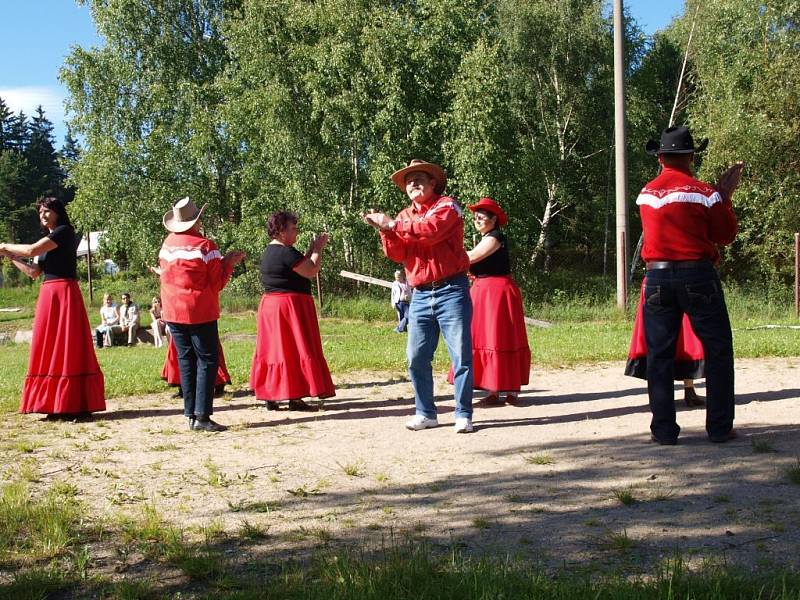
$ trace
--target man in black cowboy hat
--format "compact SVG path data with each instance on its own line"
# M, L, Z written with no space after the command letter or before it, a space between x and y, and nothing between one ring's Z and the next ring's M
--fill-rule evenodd
M651 427L652 439L660 444L675 445L679 432L674 409L673 368L677 341L683 315L687 314L695 332L703 344L706 364L707 406L706 429L712 442L724 442L734 438L734 364L731 328L720 282L715 266L720 257L717 246L730 244L735 238L739 226L730 200L739 183L744 163L738 162L724 172L715 187L693 178L694 154L706 148L707 139L696 147L687 127L671 127L663 130L660 141L651 140L646 147L647 152L658 156L661 173L644 187L638 197L644 237L642 256L647 268L643 310L647 348L647 374L649 401L652 414Z

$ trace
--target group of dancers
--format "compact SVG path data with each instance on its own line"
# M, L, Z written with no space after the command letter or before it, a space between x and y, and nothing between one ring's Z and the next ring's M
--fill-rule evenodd
M497 202L486 197L469 206L480 241L471 251L464 248L464 217L458 201L444 194L448 177L439 165L416 159L390 177L412 203L395 218L373 210L363 215L364 222L378 230L386 257L401 264L413 293L400 319L408 323L407 359L415 397L415 413L405 426L414 431L439 426L433 395L432 359L441 333L452 361L448 379L454 386L456 434L473 432L472 390L485 389L484 404L515 404L521 387L528 384L531 360L520 291L511 274L506 227L509 216ZM691 167L696 148L687 128L669 128L647 150L658 155L663 174L645 187L636 202L642 207L647 272L625 373L648 379L653 440L667 445L677 442L672 380L708 376L709 434L712 441L726 441L733 436L733 361L730 327L714 263L718 258L717 244L731 243L737 224L729 201L741 174L741 162L724 173L716 187L693 180ZM0 252L31 278L45 275L34 317L31 353L19 411L71 416L105 410L104 380L95 355L87 316L76 278L77 239L62 201L47 197L37 204L44 237L32 244L0 244ZM202 212L190 198L183 198L164 215L163 224L168 233L158 255L163 319L171 333L170 351L162 374L170 383L179 384L190 429L213 432L227 429L211 419L215 387L229 382L218 334L219 294L245 253L236 250L223 254L201 231ZM267 409L314 410L303 398L335 396L335 389L323 351L310 282L320 270L328 234L315 235L304 255L295 248L298 220L291 212L278 211L266 220L270 241L262 255L260 268L263 293L257 314L257 341L250 372L250 388Z

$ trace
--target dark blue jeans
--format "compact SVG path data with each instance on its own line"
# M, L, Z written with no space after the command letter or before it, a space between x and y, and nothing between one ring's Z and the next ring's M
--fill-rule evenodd
M395 330L399 332L404 332L407 328L409 307L410 303L401 301L395 304L395 309L397 313L398 317L398 325Z
M651 431L659 441L675 441L680 430L675 417L673 375L675 351L683 313L687 314L693 329L702 343L705 355L707 403L706 430L712 440L723 441L734 426L734 359L731 327L719 277L713 266L709 265L682 269L674 268L648 270L644 293L645 299L643 310L647 348L647 374L649 401L652 414Z
M199 324L188 324L168 323L177 352L184 403L184 416L207 420L213 412L214 387L218 366L218 326L217 321Z

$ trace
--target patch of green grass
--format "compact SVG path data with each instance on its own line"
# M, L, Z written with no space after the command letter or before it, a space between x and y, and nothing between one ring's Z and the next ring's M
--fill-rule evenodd
M529 464L542 465L547 465L554 464L555 460L547 453L542 454L530 455L524 457L525 462Z
M220 488L228 487L231 482L225 473L220 470L219 466L210 459L207 459L204 463L207 472L206 475L205 480L211 487Z
M619 533L613 533L609 532L606 538L603 540L602 545L607 549L621 553L625 553L629 552L638 545L638 542L632 538L627 534L627 530L623 529L623 531Z
M630 506L638 502L633 489L634 488L628 487L613 490L612 495L622 504L626 506Z
M800 485L800 458L798 458L795 464L789 467L786 472L787 479L793 484Z
M753 437L751 441L752 447L754 453L776 453L777 451L775 448L771 439L763 437L761 438Z
M241 538L252 541L257 541L266 538L269 527L265 525L251 522L246 519L242 521L238 530L238 534Z
M474 528L481 529L487 529L491 527L492 523L488 518L482 517L476 517L472 519L472 524Z
M23 480L4 485L0 494L0 561L12 560L19 555L37 559L56 557L65 553L77 535L80 511L75 497L61 486L50 488L42 497L34 497L28 483Z
M351 477L362 477L365 472L364 465L363 461L357 461L352 463L342 464L337 462L337 464L342 470L345 474Z

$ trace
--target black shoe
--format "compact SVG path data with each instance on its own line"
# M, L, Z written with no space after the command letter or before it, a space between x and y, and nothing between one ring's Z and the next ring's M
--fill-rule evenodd
M735 429L731 429L728 433L720 437L710 437L710 440L715 443L723 443L734 440L738 438L738 434Z
M194 419L192 426L192 430L196 431L219 432L226 431L228 428L209 419L205 420Z
M223 396L225 391L225 383L221 383L223 384L216 385L214 386L214 390L213 394L215 398Z
M684 400L688 408L701 407L706 405L702 397L698 396L694 388L685 388L684 393Z
M658 438L653 434L651 432L650 440L652 443L656 443L661 445L665 445L672 446L677 445L677 439L662 440Z
M266 401L266 409L269 411L278 411L279 409L279 403L276 401Z
M293 399L289 401L289 410L296 411L311 412L315 412L319 409L315 406L309 405L301 399Z

